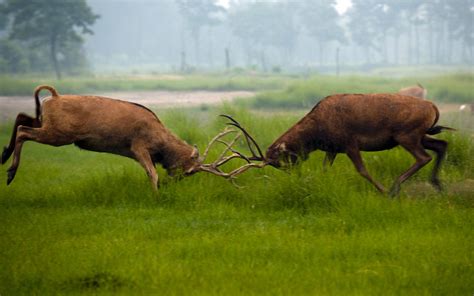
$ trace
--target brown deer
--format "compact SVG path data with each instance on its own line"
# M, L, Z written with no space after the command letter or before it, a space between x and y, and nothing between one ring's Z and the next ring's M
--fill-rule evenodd
M226 130L214 137L201 158L197 149L181 140L165 127L155 114L145 107L134 103L96 96L60 95L52 86L38 86L34 93L36 105L36 118L21 113L17 116L9 146L4 148L1 159L3 165L13 153L13 160L8 172L7 185L12 182L19 166L22 147L25 141L33 141L54 146L73 144L82 149L99 152L106 152L132 158L139 162L146 172L155 190L158 185L158 176L154 167L156 163L160 163L171 176L179 172L186 176L203 171L231 179L252 167L258 167L262 164L252 163L247 157L232 148L241 135L239 133L229 144L221 139L236 130ZM217 160L209 164L203 163L207 156L211 145L218 142L224 143L226 147ZM223 172L219 167L231 160L238 158L243 159L248 163L228 173ZM41 106L39 95L40 91L45 89L50 91L52 96L46 99Z
M391 149L399 145L413 155L417 162L396 179L390 191L391 196L397 195L400 189L400 185L429 162L433 159L424 149L433 150L436 154L436 160L430 180L436 189L441 190L441 185L438 175L441 163L445 155L447 147L447 142L427 136L440 133L444 129L453 129L436 125L439 118L439 112L437 108L432 102L398 94L339 94L329 96L320 101L309 113L281 136L267 149L265 157L260 157L264 165L270 165L277 168L289 166L307 158L309 153L318 149L325 151L334 159L338 153L345 153L352 161L357 171L381 192L385 192L384 187L370 176L363 163L360 151L378 151ZM232 125L241 128L235 121Z
M398 94L409 96L418 97L416 98L426 99L427 97L427 89L423 87L420 83L417 83L417 85L403 88L398 91Z

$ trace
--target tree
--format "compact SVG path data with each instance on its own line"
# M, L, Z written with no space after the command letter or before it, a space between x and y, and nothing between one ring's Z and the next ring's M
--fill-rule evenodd
M29 65L27 55L24 49L16 42L6 39L0 39L0 73L12 73L16 74L26 72Z
M266 67L266 61L264 49L271 46L280 50L286 58L291 56L296 43L297 35L297 31L294 24L292 7L287 3L259 2L244 4L237 8L231 15L229 20L231 29L234 35L241 39L246 49L250 59L250 55L256 56L262 65L264 71ZM251 52L255 50L256 48L258 52Z
M381 14L381 10L383 10L383 6L376 0L352 0L353 6L348 12L349 18L348 28L349 27L351 35L351 39L358 45L364 49L366 57L366 63L369 64L373 62L371 50L375 49L376 51L380 51L382 49L376 41L381 39L381 33L377 25L377 16Z
M446 3L448 6L448 11L450 12L449 23L449 30L452 34L453 39L459 39L462 43L462 48L463 60L469 60L472 62L474 58L473 54L474 40L474 0L453 0Z
M195 48L196 62L199 63L200 61L200 56L199 52L200 44L200 36L202 27L207 26L213 26L220 23L220 17L225 11L225 9L217 4L215 0L178 0L178 4L182 15L194 41Z
M92 11L85 0L64 1L60 0L6 0L4 4L4 12L11 17L11 27L10 38L28 42L34 47L45 46L49 48L50 59L53 65L57 78L61 79L61 72L59 60L59 55L66 56L71 48L77 50L81 47L83 42L82 35L93 33L90 27L98 17Z
M338 24L339 16L334 6L336 2L333 0L306 0L302 5L299 12L302 24L308 32L312 38L314 38L318 44L319 48L319 63L321 66L324 58L324 49L328 42L335 41L344 42L345 38L343 30Z

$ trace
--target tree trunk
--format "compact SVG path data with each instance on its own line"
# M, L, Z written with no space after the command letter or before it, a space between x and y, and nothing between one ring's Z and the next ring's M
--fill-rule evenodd
M183 50L181 53L181 61L180 70L183 74L185 72L187 68L186 59L186 54Z
M261 55L261 64L262 70L263 72L267 72L267 67L266 63L265 54L264 50L262 48Z
M414 25L415 31L415 50L416 64L420 64L420 40L419 29L419 25L417 24Z
M230 56L229 49L227 48L225 48L225 62L226 70L229 71L230 71L230 64L231 66L230 60Z
M383 33L383 45L382 43L383 49L382 48L383 54L383 59L385 64L389 64L388 52L388 48L387 43L388 42L387 37L387 33L385 30Z
M195 52L195 60L196 66L198 66L200 62L200 35L199 28L192 30L192 35L194 40Z
M413 50L413 33L412 35L413 30L413 26L411 23L408 28L408 45L407 52L408 64L411 65L413 64L413 54L412 56Z
M430 63L433 64L434 64L434 32L433 23L434 22L430 21L429 26L429 31L428 36L429 34L429 40L428 45L429 43L429 49Z
M318 40L318 48L319 56L318 54L319 63L318 63L321 68L323 62L322 51L322 44L320 40Z
M394 63L395 65L399 65L399 41L400 35L398 34L397 33L394 37Z
M61 74L58 61L57 58L57 37L56 35L52 35L50 41L50 50L51 58L57 79L60 80L61 78Z
M209 45L208 52L208 62L211 67L214 65L213 56L213 34L212 27L209 27L208 30Z

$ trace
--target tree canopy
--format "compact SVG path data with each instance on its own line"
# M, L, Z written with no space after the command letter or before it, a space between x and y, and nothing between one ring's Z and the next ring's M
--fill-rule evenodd
M73 55L76 59L81 49L84 34L93 34L91 28L98 16L93 13L91 9L87 4L85 0L63 1L59 0L37 0L33 1L25 0L5 0L2 7L3 12L11 18L11 29L9 35L10 39L22 41L35 48L44 46L48 47L51 61L58 79L61 77L61 72L59 60L61 55L63 60L67 60L68 55Z

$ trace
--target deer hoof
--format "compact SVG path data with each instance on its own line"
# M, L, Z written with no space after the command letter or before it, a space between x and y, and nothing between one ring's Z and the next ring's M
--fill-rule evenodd
M398 196L399 194L400 189L400 185L396 184L394 184L390 190L389 195L389 197L394 198Z
M13 180L16 174L16 169L10 169L8 170L7 171L7 185L9 185Z
M437 191L441 192L442 190L443 192L443 187L439 179L435 178L434 177L431 181L431 183Z
M2 164L3 164L7 161L8 157L7 155L8 153L7 149L9 148L5 147L4 147L0 162Z

